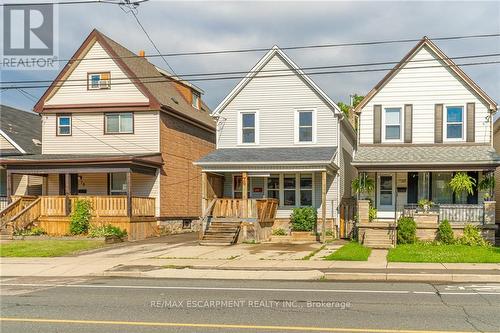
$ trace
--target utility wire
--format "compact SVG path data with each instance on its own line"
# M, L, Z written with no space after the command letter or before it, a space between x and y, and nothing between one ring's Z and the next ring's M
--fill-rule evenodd
M488 54L468 55L463 56L426 59L408 60L402 62L400 61L392 61L348 64L332 65L305 67L299 67L300 70L313 70L339 68L376 66L399 64L404 65L412 63L421 63L434 61L453 60L460 60L474 58L478 58L495 57L500 56L500 53L492 53ZM290 72L295 73L294 69L287 68L283 69L278 69L251 71L238 71L220 72L198 73L193 73L181 74L182 78L191 77L217 76L226 75L233 75L242 74L244 75L256 73L271 73ZM29 80L7 81L0 81L0 84L38 83L67 82L87 82L86 77L81 79L48 80ZM139 76L135 79L162 79L166 77L163 75L157 75L153 76ZM127 77L119 77L115 78L112 78L113 82L121 80L131 80ZM171 81L176 81L176 79L172 79Z
M347 43L325 44L302 45L294 46L280 47L281 50L298 50L305 49L328 48L358 46L366 46L403 43L418 42L422 39L419 38L415 39L406 39L377 41L371 41ZM145 54L144 58L167 57L188 56L222 54L258 52L266 52L271 49L267 47L265 48L257 48L235 49L222 50L200 51L169 53L162 53L149 55ZM485 38L500 37L500 33L492 33L488 34L466 35L429 38L434 41L455 40L481 38ZM80 58L58 59L54 59L53 61L58 62L81 61L88 61L114 59L119 59L134 58L138 56L134 54L129 56L113 57Z
M109 0L90 0L86 1L82 0L77 0L79 1L69 1L49 2L45 2L23 3L6 3L0 4L0 6L4 7L17 6L26 6L39 5L43 6L52 5L67 5L88 4L95 4L99 3L104 4L117 4L119 3Z
M255 76L251 79L263 79L277 77L323 75L337 74L356 73L364 73L384 71L389 71L394 68L377 68L375 69L349 70L343 71L329 71L319 72L283 74L269 75ZM499 64L500 60L495 61L491 61L467 63L452 65L421 66L413 67L407 67L400 69L403 70L421 69L428 68L433 68L471 66L495 64ZM158 83L173 82L178 81L164 76L161 80L140 80L130 79L131 82L117 82L112 85L119 85L136 84L133 82L149 83ZM207 81L230 80L247 78L244 76L232 76L230 77L218 77L198 78L191 79L191 81ZM6 89L4 90L24 88L22 89L45 88L50 87L50 85L39 85L37 86L19 86L1 87L0 89ZM67 87L86 87L88 84L68 84ZM55 86L63 86L60 83Z

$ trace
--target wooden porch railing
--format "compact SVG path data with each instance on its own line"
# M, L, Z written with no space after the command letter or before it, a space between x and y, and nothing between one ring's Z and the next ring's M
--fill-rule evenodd
M467 223L482 224L485 222L484 217L484 204L441 204L435 205L429 208L429 212L439 214L439 221L447 220L451 223ZM402 212L402 215L412 217L416 213L421 212L424 210L415 204L406 204Z
M133 196L132 199L132 216L155 216L155 198L147 197L139 197Z
M22 210L36 199L36 197L30 196L19 196L17 197L13 197L13 200L7 207L0 211L0 228L3 228L7 223L11 221L11 219L22 211Z
M259 222L274 222L279 202L277 199L257 199L257 210Z
M278 205L278 200L274 199L241 199L221 198L216 200L213 210L211 215L215 217L234 217L241 218L256 219L260 222L270 222L274 220Z
M67 212L66 211L66 196L41 196L41 216L66 216Z
M30 224L37 220L40 216L41 212L41 198L38 198L32 202L20 212L12 218L8 224L12 227L12 230L22 230L26 228Z

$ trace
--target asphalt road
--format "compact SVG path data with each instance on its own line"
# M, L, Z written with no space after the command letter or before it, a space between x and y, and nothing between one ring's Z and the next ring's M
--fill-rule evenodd
M435 285L420 283L389 283L254 281L102 278L96 279L28 278L1 278L1 332L224 332L405 332L452 331L468 332L477 331L500 332L500 285L479 284L475 285Z

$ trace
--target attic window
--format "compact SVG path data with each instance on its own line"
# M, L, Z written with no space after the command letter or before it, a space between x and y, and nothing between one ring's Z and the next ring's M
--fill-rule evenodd
M88 73L88 90L110 89L110 73L108 72L102 72L98 73Z
M193 90L192 93L192 106L197 109L200 109L200 96L199 92L197 92Z

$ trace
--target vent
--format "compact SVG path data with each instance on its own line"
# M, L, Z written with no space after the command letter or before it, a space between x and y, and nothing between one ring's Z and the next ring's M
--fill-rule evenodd
M32 139L32 142L37 146L41 146L42 144L42 142L40 140L36 139Z

